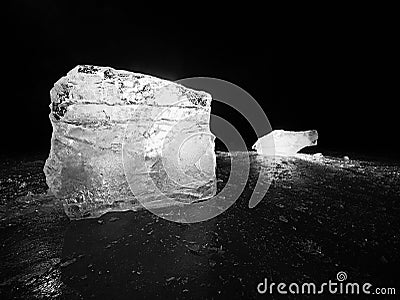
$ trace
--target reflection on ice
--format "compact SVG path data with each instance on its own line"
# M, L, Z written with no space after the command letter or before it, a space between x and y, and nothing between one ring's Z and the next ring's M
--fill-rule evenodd
M353 153L348 160L340 156L298 154L290 157L264 156L253 153L237 153L217 153L217 179L218 191L228 184L235 188L237 181L228 182L231 171L231 158L235 159L239 165L238 172L249 179L239 198L225 212L210 220L193 224L178 224L158 217L145 210L133 212L104 214L101 218L69 222L59 202L50 196L38 195L15 199L10 196L7 205L1 206L0 231L2 238L0 250L0 298L53 298L72 299L91 298L164 298L257 298L256 286L264 277L277 278L283 282L318 280L322 277L329 278L339 269L352 270L351 277L354 282L373 282L381 286L399 286L398 272L399 232L400 163L358 159ZM259 179L263 171L272 184L261 202L253 210L247 207L258 180L262 191L266 181ZM10 173L0 172L1 186L7 188L9 183ZM247 173L240 167L248 156L251 166ZM23 171L20 180L26 181L28 189L32 181ZM165 207L165 213L176 213L173 209ZM225 202L229 202L232 195L227 192Z

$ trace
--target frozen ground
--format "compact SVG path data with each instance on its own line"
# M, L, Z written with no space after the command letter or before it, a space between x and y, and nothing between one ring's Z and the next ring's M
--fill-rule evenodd
M257 298L257 284L266 278L275 282L311 282L320 283L336 279L337 272L345 271L350 282L369 282L376 287L395 287L400 291L400 163L375 160L347 160L331 157L318 159L308 155L275 160L274 180L264 200L256 208L248 209L248 201L260 168L270 168L270 162L256 155L251 155L251 174L247 187L239 200L225 212L212 220L195 224L178 224L161 219L146 211L109 213L99 218L72 222L67 219L60 204L45 193L46 187L42 171L44 160L3 160L0 164L0 298L48 298L77 299L99 297L111 299L170 298ZM217 157L219 188L227 181L230 169L230 156L220 153ZM243 153L235 153L240 157Z

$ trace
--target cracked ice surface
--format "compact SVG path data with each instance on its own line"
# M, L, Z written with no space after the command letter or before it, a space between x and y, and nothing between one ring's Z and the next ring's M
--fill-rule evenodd
M133 209L141 207L136 194L132 194L132 185L146 203L155 200L148 188L151 182L163 193L170 194L177 192L181 202L191 201L195 198L203 198L215 194L215 169L214 136L210 135L209 125L211 106L211 96L205 92L192 90L171 82L146 75L113 69L108 67L78 66L57 81L51 91L50 118L53 128L50 153L44 168L47 183L52 193L63 201L67 215L71 218L97 217L106 212ZM184 184L190 181L189 185L177 184L170 180L171 174L177 179L185 178ZM189 138L201 134L204 147L196 147L196 138ZM170 165L169 173L165 171L164 165ZM177 142L180 138L183 146L178 148Z

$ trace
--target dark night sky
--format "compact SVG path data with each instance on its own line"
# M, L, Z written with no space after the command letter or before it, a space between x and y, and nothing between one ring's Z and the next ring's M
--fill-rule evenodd
M257 16L251 11L240 11L240 16L229 12L218 14L213 7L196 13L196 6L184 11L176 10L174 14L143 9L132 2L130 6L118 4L114 1L103 2L83 1L77 3L48 1L16 1L6 10L7 16L3 41L3 74L1 126L3 133L1 152L8 155L39 153L47 156L50 144L51 126L48 117L49 91L55 82L78 64L93 64L145 73L172 80L195 76L206 76L220 78L236 84L248 91L262 106L274 129L303 130L316 128L319 132L319 150L342 150L343 155L354 152L384 156L398 156L397 135L398 110L393 103L396 97L389 92L395 78L388 76L390 44L375 27L366 24L322 17L318 20L287 23L274 23L266 16ZM249 148L257 139L249 125L232 112L220 107L213 107L213 112L233 123L243 135Z

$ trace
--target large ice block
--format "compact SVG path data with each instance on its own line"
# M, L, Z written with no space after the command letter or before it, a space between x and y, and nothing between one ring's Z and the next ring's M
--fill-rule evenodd
M51 192L63 201L67 215L74 219L99 216L108 211L126 210L139 208L143 202L148 203L154 202L161 206L170 203L154 196L149 186L156 187L162 194L184 203L213 196L215 192L215 169L214 136L210 133L209 126L211 107L211 97L208 93L192 90L169 81L146 75L108 68L82 65L75 68L55 83L51 93L51 109L50 118L53 128L50 153L44 168L47 183Z
M253 145L252 149L256 150L258 154L269 156L277 155L278 156L288 156L295 155L299 151L305 147L317 145L318 134L316 130L300 131L295 131L275 130L258 139L256 143Z

